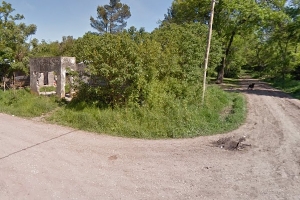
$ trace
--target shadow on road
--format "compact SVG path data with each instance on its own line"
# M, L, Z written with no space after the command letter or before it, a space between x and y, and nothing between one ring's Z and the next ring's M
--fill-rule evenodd
M295 99L295 98L284 92L274 88L267 83L261 81L256 79L240 79L239 83L237 88L232 88L234 87L228 88L224 87L224 90L230 92L239 92L249 94L267 96L282 98ZM255 86L253 90L249 89L250 90L247 89L250 83L255 83Z

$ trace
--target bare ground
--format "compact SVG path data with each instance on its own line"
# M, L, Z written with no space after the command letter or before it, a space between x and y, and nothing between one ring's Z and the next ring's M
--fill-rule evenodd
M0 200L13 199L152 199L250 199L277 199L300 200L300 101L292 98L284 93L270 87L264 83L249 79L242 81L241 88L236 89L245 94L248 101L248 114L246 122L238 129L227 134L189 139L171 140L145 140L120 138L94 134L31 120L26 120L0 113ZM255 90L246 90L248 83L257 82Z

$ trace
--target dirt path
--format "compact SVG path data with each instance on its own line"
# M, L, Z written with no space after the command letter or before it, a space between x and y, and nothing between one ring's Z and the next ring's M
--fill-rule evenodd
M253 91L246 90L248 84L255 80L243 80L243 87L239 90L247 96L249 110L246 123L237 130L224 135L178 140L155 140L155 141L119 138L102 135L97 135L62 127L0 114L0 199L116 199L217 199L250 199L273 200L277 199L300 200L300 102L262 83L258 83ZM239 146L238 150L230 151L215 145L216 142L229 137L246 139Z

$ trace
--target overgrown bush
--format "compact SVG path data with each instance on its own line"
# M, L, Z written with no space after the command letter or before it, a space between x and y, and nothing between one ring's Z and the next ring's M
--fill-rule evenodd
M75 55L78 61L84 61L88 66L88 73L92 79L92 84L81 84L74 102L79 102L84 101L89 104L101 107L120 107L131 105L154 107L162 107L167 101L163 98L182 99L189 101L196 99L201 92L202 78L203 71L202 66L206 44L207 30L205 27L199 24L187 24L181 26L173 24L158 29L151 34L144 33L140 31L132 30L117 34L108 34L100 35L88 34L76 41ZM211 67L215 67L220 58L221 50L218 46L217 40L215 40L212 49Z
M122 108L118 107L114 108L99 108L89 104L82 102L73 105L71 104L60 110L50 117L49 120L60 124L65 125L84 130L101 133L126 137L147 138L180 138L214 134L231 130L238 127L243 121L245 117L245 101L242 96L234 93L227 93L216 87L209 87L206 94L205 106L199 105L200 99L194 99L195 103L180 99L176 99L172 96L167 95L163 95L153 99L157 105L162 105L157 107L139 106L133 106ZM224 109L230 111L224 113Z
M90 83L82 83L78 85L78 93L71 103L51 116L49 120L77 128L96 132L128 137L149 138L173 138L188 137L218 133L236 127L243 121L244 111L235 112L236 108L243 109L244 104L235 104L244 100L240 95L226 93L216 87L209 87L206 95L205 106L201 105L203 70L202 66L206 46L207 28L196 23L179 26L172 24L163 27L149 34L131 29L123 33L98 35L88 34L76 41L76 57L78 61L84 61L88 66L87 73L90 77ZM217 40L213 41L210 67L215 68L219 62L222 53ZM232 111L221 117L223 110L228 107Z

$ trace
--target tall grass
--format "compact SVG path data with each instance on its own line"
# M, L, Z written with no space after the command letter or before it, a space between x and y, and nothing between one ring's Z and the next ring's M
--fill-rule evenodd
M55 97L49 97L33 95L30 93L29 89L22 89L18 90L10 90L4 91L0 90L0 112L23 117L34 117L42 115L42 114L47 113L59 106L58 105L55 101Z
M237 128L244 120L246 111L245 108L245 101L242 95L231 93L227 93L221 90L217 87L209 87L207 91L205 106L204 107L199 104L190 104L178 100L174 100L171 105L164 108L159 108L139 107L113 108L100 109L86 104L82 102L77 104L71 104L58 111L48 118L50 121L64 125L84 130L101 133L126 137L147 138L181 138L198 136L203 135L209 135L224 132Z
M49 112L62 105L63 106L47 118L50 122L68 126L83 130L99 133L103 133L117 136L154 139L159 138L182 138L209 135L225 132L235 129L244 121L246 112L245 107L245 100L242 95L235 93L228 93L214 86L210 86L207 91L204 107L199 104L183 102L182 100L174 100L162 108L154 108L135 106L120 108L111 108L101 109L88 105L83 102L75 104L60 104L54 96L50 97L32 95L28 89L18 90L0 91L0 112L6 113L23 117L35 117Z

